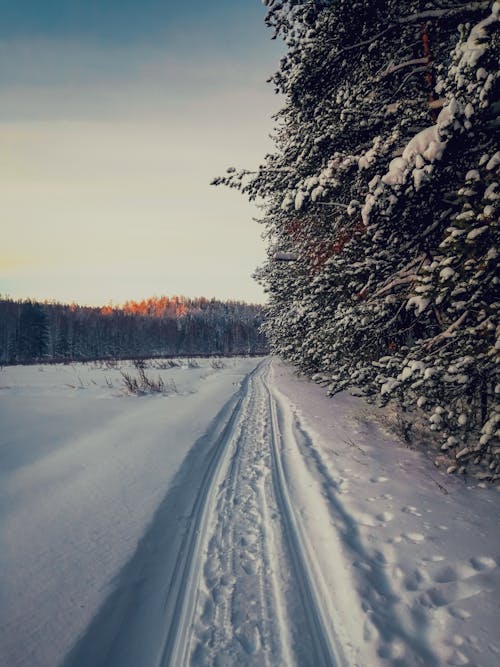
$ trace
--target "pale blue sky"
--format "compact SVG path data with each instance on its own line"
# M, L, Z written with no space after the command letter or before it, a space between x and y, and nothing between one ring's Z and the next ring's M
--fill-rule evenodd
M266 79L275 70L281 50L264 26L265 12L260 0L178 3L153 0L31 0L24 2L0 0L0 195L3 210L2 241L0 248L0 294L96 304L162 294L184 294L262 300L262 292L249 275L264 257L260 226L251 220L259 212L237 193L208 184L229 165L256 166L271 147L272 114L280 105Z

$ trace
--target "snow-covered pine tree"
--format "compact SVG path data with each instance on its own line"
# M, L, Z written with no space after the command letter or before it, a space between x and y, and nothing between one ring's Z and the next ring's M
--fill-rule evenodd
M267 208L263 221L269 245L268 262L256 273L269 293L266 330L274 351L326 384L332 393L348 387L380 401L399 400L405 409L428 409L431 428L442 431L445 451L457 459L456 468L472 460L488 465L482 476L498 474L498 452L493 439L496 416L492 387L496 383L493 347L498 323L495 302L495 242L498 236L496 203L498 167L496 149L498 101L499 2L388 0L381 2L334 0L268 0L267 22L288 47L272 82L286 103L276 117L275 150L255 172L229 170L226 176L215 180L264 201Z
M430 225L421 231L424 243L418 243L422 259L409 284L410 294L403 293L405 311L411 310L420 330L413 340L405 340L402 348L379 362L382 372L378 378L387 399L397 394L407 407L419 406L429 412L430 428L442 432L442 449L453 457L448 469L465 471L468 463L482 464L484 469L475 472L481 479L499 474L498 424L500 417L495 399L495 386L498 393L498 303L497 250L499 238L498 215L498 102L499 80L498 72L500 3L494 2L481 20L459 26L459 38L449 58L439 64L436 91L445 102L435 123L414 137L406 146L400 163L397 159L382 178L370 216L377 215L372 225L382 255L389 246L391 217L384 219L383 210L395 189L404 213L418 222L426 212Z

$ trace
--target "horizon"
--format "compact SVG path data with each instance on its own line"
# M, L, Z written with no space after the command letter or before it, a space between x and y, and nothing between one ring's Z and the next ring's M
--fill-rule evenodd
M0 37L0 140L4 158L0 163L0 188L6 223L0 261L0 291L16 298L98 304L138 300L155 293L213 294L216 299L264 303L264 291L250 276L266 257L256 207L238 193L209 185L231 165L254 168L271 148L272 118L281 103L266 80L277 67L281 51L264 24L265 8L257 0L237 6L226 0L211 8L196 0L188 6L149 0L139 6L131 0L81 4L73 0L56 0L46 6L30 0L22 5L2 6Z
M214 296L199 295L193 296L182 294L166 294L154 295L137 299L126 299L125 301L117 302L110 300L106 302L92 303L83 303L75 301L70 302L62 301L52 298L47 298L39 299L31 297L15 297L9 294L0 293L0 302L5 301L19 303L33 303L43 305L51 305L67 307L91 308L102 309L111 308L115 310L122 310L128 305L159 301L165 299L169 301L179 300L180 302L187 301L199 301L227 303L235 303L247 306L263 307L265 304L261 302L256 302L235 298L229 298L225 299Z

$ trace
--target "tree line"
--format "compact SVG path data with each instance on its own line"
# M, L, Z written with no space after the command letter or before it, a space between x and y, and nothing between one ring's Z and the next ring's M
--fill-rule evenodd
M0 298L0 363L9 364L52 361L87 360L114 358L138 358L168 356L262 354L267 352L266 337L259 331L262 321L262 307L237 301L219 301L214 299L177 297L161 297L140 301L128 301L122 306L96 307Z
M417 416L437 435L441 451L435 458L453 472L479 466L478 477L500 477L498 339L499 164L498 140L499 108L500 2L443 0L436 4L420 0L281 0L266 0L268 24L287 49L271 81L285 103L275 117L275 148L255 171L230 169L213 183L224 184L266 204L263 220L268 241L268 260L256 273L269 294L265 328L273 350L325 385L332 394L346 388L379 403L395 402L405 414L409 435Z

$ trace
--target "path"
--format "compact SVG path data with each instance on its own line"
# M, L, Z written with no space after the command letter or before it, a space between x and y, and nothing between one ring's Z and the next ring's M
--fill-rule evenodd
M442 576L434 576L433 569L444 557L432 554L438 543L435 537L425 535L409 529L421 516L414 505L402 506L400 523L393 521L394 496L385 492L374 506L368 487L384 486L388 478L370 472L367 453L371 445L359 445L336 434L339 451L319 447L294 404L282 394L273 379L273 363L267 358L252 372L191 451L174 484L121 580L127 584L117 589L69 657L67 666L146 667L262 666L361 667L373 665L437 667L442 664L468 664L462 635L447 633L450 622L463 623L453 603L475 596L488 594L495 562L491 557L484 568L472 564L468 570L450 564ZM389 537L391 527L409 526L402 537ZM349 482L361 483L357 499L348 493ZM430 483L430 495L437 493L435 506L442 505L441 492ZM471 637L471 650L481 650L476 637ZM397 478L392 490L404 497Z

